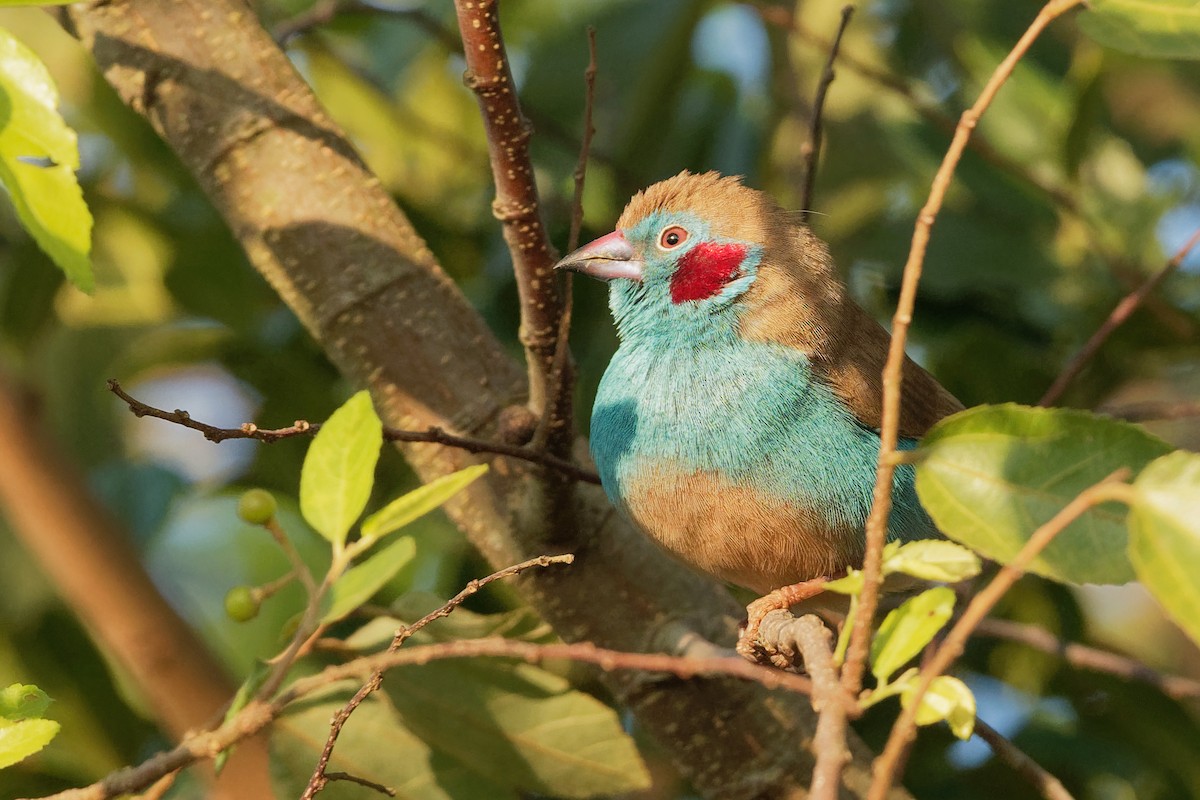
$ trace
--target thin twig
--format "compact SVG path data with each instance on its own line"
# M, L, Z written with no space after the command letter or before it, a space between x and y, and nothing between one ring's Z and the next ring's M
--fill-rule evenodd
M305 35L317 28L331 23L338 17L346 15L366 15L387 16L412 20L452 52L458 51L460 46L458 39L434 17L422 9L402 8L379 6L360 0L319 0L309 8L276 24L272 30L272 36L280 46L286 46L297 38Z
M435 620L446 617L470 597L492 582L517 575L526 570L537 567L544 568L554 564L571 564L575 557L570 554L554 556L543 555L497 571L481 579L472 580L454 597L413 624L398 628L386 652L391 653L397 651L410 636ZM322 791L331 777L326 771L338 738L345 724L353 713L371 694L379 689L383 678L383 669L375 670L352 697L333 717L328 736L313 772L301 796L301 800L310 800Z
M1154 290L1172 273L1180 266L1188 254L1200 241L1200 229L1197 229L1185 243L1167 262L1163 267L1120 301L1101 325L1070 360L1037 404L1044 406L1056 404L1070 384L1116 329L1122 325Z
M1028 48L1050 22L1083 0L1051 0L1041 11L1009 54L994 71L975 103L963 113L951 143L934 178L928 199L919 213L903 275L900 296L892 322L892 334L887 361L883 371L883 405L880 437L881 444L871 511L866 526L866 546L864 562L864 585L842 675L844 687L852 694L857 694L861 687L870 636L881 584L881 559L892 502L892 490L898 439L902 381L902 367L908 330L911 323L916 294L933 225L941 208L956 167L979 120Z
M1009 740L977 716L974 728L975 734L989 745L996 756L1036 788L1045 800L1075 800L1060 781Z
M513 458L556 470L575 480L596 484L600 482L597 474L549 453L506 443L451 434L436 426L432 426L423 431L403 430L385 427L383 433L387 441L410 443L429 443L452 447L474 454L490 454ZM146 404L129 395L115 379L108 379L106 388L126 403L132 413L137 417L149 416L198 431L208 440L216 443L237 439L250 439L266 443L271 443L298 436L316 435L322 424L298 420L290 426L273 429L264 429L249 421L236 428L223 428L196 420L185 410L166 411Z
M1058 534L1089 509L1103 502L1128 499L1129 486L1121 482L1128 475L1128 470L1121 470L1085 490L1034 532L1008 564L1004 565L987 587L976 594L920 673L920 680L892 729L883 752L873 765L873 777L867 800L883 800L896 777L898 763L915 735L917 711L932 682L947 669L962 652L969 637L994 606L1023 574L1032 562Z
M589 61L584 71L585 96L584 113L584 125L579 155L573 175L574 188L571 208L570 227L567 252L573 251L578 248L583 216L583 195L594 130L593 117L596 75L598 70L596 36L594 27L589 26L587 30ZM566 395L569 385L564 379L568 373L569 337L573 311L573 273L567 270L562 277L563 310L559 325L551 375L553 402L547 404L534 437L530 444L533 449L542 450L556 420L553 410L572 401Z
M823 133L823 112L828 90L836 75L834 68L841 42L855 9L854 5L845 5L841 11L841 21L830 46L828 56L814 97L808 142L803 146L801 151L805 164L804 182L800 209L800 220L807 224L814 200L815 179L818 169Z
M1073 667L1110 674L1126 680L1142 681L1153 686L1171 698L1178 700L1200 698L1200 681L1183 676L1164 674L1132 658L1105 650L1062 640L1043 628L1002 619L988 618L980 622L976 629L976 635L1012 641L1061 658Z
M1190 401L1171 402L1167 401L1149 401L1143 402L1100 407L1097 412L1128 421L1137 422L1181 419L1200 416L1200 402Z
M325 774L329 781L342 781L354 783L374 790L389 797L396 797L396 790L383 785L358 776L353 775L345 772L333 772Z
M537 644L511 639L492 638L476 640L447 642L364 656L296 681L270 703L254 700L219 728L190 736L173 749L158 754L139 765L116 772L92 785L47 796L41 800L107 800L145 789L167 773L207 759L265 728L294 701L346 679L406 665L421 665L441 660L480 657L517 659L536 664L546 661L563 660L593 664L606 671L625 670L664 673L686 680L703 677L731 677L754 682L769 688L811 694L812 683L801 676L749 663L738 657L696 658L607 650L588 643L564 644Z

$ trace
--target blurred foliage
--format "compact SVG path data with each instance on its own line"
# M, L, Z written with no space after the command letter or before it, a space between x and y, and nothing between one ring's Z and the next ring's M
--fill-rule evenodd
M274 636L302 601L278 597L244 627L225 618L222 599L233 585L267 581L285 569L276 548L236 519L236 489L254 484L274 491L293 531L305 530L295 510L304 441L235 449L134 419L103 388L108 376L216 424L325 419L351 391L244 256L196 186L145 122L122 105L77 44L43 11L0 12L0 24L41 57L60 90L64 118L79 134L82 191L95 219L93 296L75 291L30 238L7 203L0 206L0 368L37 394L47 426L99 495L126 522L161 587L240 678L279 646ZM1033 401L1123 294L1156 270L1200 224L1200 72L1193 63L1153 60L1105 48L1083 34L1074 15L1054 24L1020 65L977 131L982 146L968 150L934 231L910 350L967 404ZM842 2L812 0L799 4L800 35L776 23L791 4L672 0L511 0L503 18L526 113L534 123L533 155L553 241L565 245L587 56L585 26L596 26L600 51L595 143L585 196L585 236L606 233L633 191L682 169L734 172L796 207L811 95L835 26ZM847 36L825 114L826 136L812 225L829 243L855 296L882 319L891 313L916 214L955 121L1040 6L1034 1L874 0L862 3ZM462 289L517 354L515 290L500 232L489 210L492 189L475 101L463 87L451 3L387 1L333 19L288 40L287 51ZM962 663L982 718L1007 734L1084 800L1200 798L1198 710L1142 686L1079 671L1013 643L978 640ZM36 795L92 780L163 745L125 686L0 522L0 683L35 683L51 695L62 732L44 751L0 774L0 796ZM1102 350L1065 397L1066 404L1089 408L1200 400L1200 255L1194 253ZM1002 613L1074 640L1120 644L1157 667L1200 674L1200 655L1136 589L1106 595L1068 590L1031 577L1006 599ZM988 755L937 727L923 732L908 767L909 785L921 798L1036 797L1035 791ZM410 588L447 596L486 569L439 514L412 525L417 555L376 599L384 604ZM603 287L580 281L572 338L582 420L614 343ZM492 780L434 752L424 763L466 797L485 795ZM400 458L385 449L369 511L413 484ZM310 8L308 0L260 0L254 4L267 27L280 26ZM1174 446L1200 447L1194 420L1147 425ZM658 797L687 796L647 743ZM895 709L886 703L858 725L878 745ZM502 587L477 598L477 612L510 611L516 600ZM360 717L417 713L382 695ZM328 720L322 697L296 719ZM314 533L300 550L318 559L323 547Z

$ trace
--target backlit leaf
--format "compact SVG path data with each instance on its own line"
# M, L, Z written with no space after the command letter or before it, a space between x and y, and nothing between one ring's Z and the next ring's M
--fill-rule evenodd
M58 94L49 73L36 55L5 30L0 28L0 182L8 192L21 223L42 249L78 288L89 293L95 285L90 259L92 219L75 176L79 163L76 135L57 112Z
M886 683L888 678L923 649L951 616L955 601L954 591L946 587L934 587L906 601L887 615L872 641L871 652L872 672L881 683Z
M1032 533L1086 488L1124 467L1136 472L1172 448L1134 425L1080 411L1007 405L975 407L942 420L922 442L916 484L922 503L944 534L990 558L1007 563L1020 549ZM1062 532L1031 565L1031 571L1057 580L1078 583L1124 583L1134 578L1126 553L1125 508L1113 503L1093 507Z
M921 701L916 714L916 724L923 726L945 720L956 737L963 740L969 739L974 731L976 712L976 703L973 693L960 679L950 676L943 675L934 679ZM909 686L901 695L901 703L904 708L909 708L918 681L915 675Z
M416 554L415 540L410 536L404 536L383 548L347 571L334 583L326 600L327 608L322 615L321 622L327 624L343 618L368 600L394 577Z
M922 540L903 544L891 553L885 552L883 567L884 574L901 573L926 580L954 583L974 576L980 571L981 563L977 555L963 546L943 540Z
M363 539L370 540L377 539L403 527L441 505L489 470L487 465L474 465L436 479L396 499L364 520L361 527Z
M25 719L20 721L0 727L0 769L10 766L41 750L53 739L60 729L59 722L45 719Z
M1139 476L1135 483L1136 495L1129 517L1129 554L1139 578L1172 618L1196 642L1200 643L1200 583L1196 580L1200 567L1200 455L1180 451L1155 460Z
M1123 51L1153 58L1200 59L1200 5L1194 0L1089 0L1087 12L1079 17L1081 28L1090 36L1102 44Z
M362 391L353 396L323 424L309 448L302 468L300 486L300 507L305 520L324 537L336 545L343 543L351 527L361 514L369 498L374 480L374 472L382 444L382 425L374 411L368 392Z

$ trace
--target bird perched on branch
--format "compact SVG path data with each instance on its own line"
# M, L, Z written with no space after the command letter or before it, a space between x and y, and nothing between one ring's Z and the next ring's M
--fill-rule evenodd
M743 186L739 178L686 172L646 188L628 203L613 232L571 253L555 265L609 282L609 302L621 342L600 384L592 415L591 448L607 495L636 525L683 561L721 578L764 594L775 588L839 572L861 561L880 445L881 375L889 344L889 334L850 298L836 275L826 246L766 194ZM900 448L911 448L933 423L963 406L926 371L905 358ZM938 535L916 497L912 466L900 465L895 476L889 538L908 540Z

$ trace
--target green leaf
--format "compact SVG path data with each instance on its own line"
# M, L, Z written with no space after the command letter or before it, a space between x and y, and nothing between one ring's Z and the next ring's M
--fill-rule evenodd
M956 737L962 740L970 739L974 729L976 713L976 702L972 692L962 681L954 677L942 675L934 679L922 699L915 716L916 724L922 726L945 720ZM904 708L909 707L918 682L914 676L906 690L901 694L901 703Z
M1200 584L1196 577L1200 570L1200 454L1179 451L1155 460L1138 477L1134 484L1136 495L1129 517L1129 554L1139 578L1178 625L1195 641L1200 643Z
M888 698L901 694L906 691L910 691L913 683L919 676L919 670L915 667L911 667L898 676L891 682L883 684L872 690L859 700L859 705L861 709L865 710Z
M943 533L989 558L1007 563L1032 534L1083 490L1124 466L1137 472L1154 459L1171 451L1168 445L1134 425L1078 411L1062 409L1038 409L1009 404L973 408L950 417L936 425L922 442L916 484L921 501ZM1064 530L1034 562L1030 570L1055 580L1079 583L1124 583L1134 578L1126 553L1125 512L1120 506L1110 503L1092 508Z
M374 411L368 392L362 391L355 394L323 424L309 448L301 471L300 498L301 511L306 521L324 537L339 547L343 544L351 527L361 514L369 498L374 480L374 472L382 444L382 425Z
M324 602L327 607L321 619L322 624L328 624L343 618L368 600L394 577L415 556L416 546L413 537L406 536L397 540L349 570L335 581Z
M12 684L0 691L0 718L14 721L29 718L41 717L53 701L46 693L34 685Z
M954 591L947 587L934 587L906 601L887 615L873 639L871 649L872 672L881 683L886 683L891 675L921 651L951 616L955 601Z
M1080 16L1080 26L1091 37L1102 44L1123 51L1153 58L1200 59L1200 5L1193 0L1090 0L1087 12Z
M538 794L565 797L588 797L600 794L618 794L646 788L651 780L631 737L623 730L617 712L585 693L569 689L562 679L534 665L478 660L400 667L389 672L385 688L406 724L424 740L492 781Z
M79 289L90 293L95 283L90 260L92 219L74 172L80 166L75 132L67 126L57 111L57 92L49 73L36 55L5 30L0 28L0 181L9 194L20 221L41 248Z
M398 498L365 519L361 527L363 540L373 541L401 528L438 507L488 471L488 465L474 465L436 479Z
M849 595L857 595L861 593L864 583L864 579L861 571L856 569L850 568L844 577L834 580L826 582L823 587L824 590Z
M955 583L974 576L979 573L981 566L980 558L967 548L951 542L939 540L923 540L904 544L890 553L884 551L883 574L901 573L926 580Z
M265 682L272 670L271 664L263 661L257 661L251 672L239 687L223 716L222 724L227 723L241 711L255 695ZM236 749L236 745L231 745L219 753L214 760L214 772L219 775L231 754Z
M60 724L55 721L43 719L25 719L0 728L0 769L10 766L41 750L53 739L60 729Z
M355 711L339 736L327 771L346 772L394 789L399 800L462 800L466 798L517 800L517 794L509 787L489 780L424 742L404 726L384 693L374 694ZM329 733L330 720L349 698L358 685L346 682L344 690L291 705L286 713L272 726L270 747L275 797L296 798L302 794ZM343 781L330 782L320 796L324 800L379 800L382 796L376 791Z

